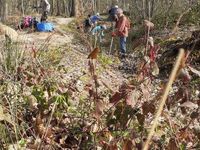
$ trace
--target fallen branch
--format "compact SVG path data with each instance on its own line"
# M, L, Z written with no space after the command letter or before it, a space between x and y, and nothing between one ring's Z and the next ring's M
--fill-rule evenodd
M179 69L179 67L181 64L181 62L184 56L184 50L182 49L180 49L180 51L176 61L175 66L174 66L172 71L170 77L163 95L161 99L160 106L159 104L158 110L155 116L155 118L153 122L153 124L148 135L147 140L144 145L144 146L143 150L148 150L149 146L149 145L154 134L155 129L157 126L159 118L162 112L168 95L171 88L172 84L174 81L176 77L177 73Z

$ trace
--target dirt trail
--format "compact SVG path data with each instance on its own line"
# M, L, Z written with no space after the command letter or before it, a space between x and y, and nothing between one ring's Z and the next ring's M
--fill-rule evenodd
M77 78L85 74L86 72L86 75L84 81L80 80L77 81L78 85L77 84L77 88L81 90L88 80L89 80L90 76L88 70L88 62L87 57L89 52L88 51L87 46L82 43L77 40L79 39L74 39L75 37L73 32L67 32L61 29L64 25L65 26L73 21L73 18L53 18L49 21L53 22L56 31L54 32L36 32L25 34L27 40L31 47L32 44L37 45L39 47L45 44L45 43L50 47L57 47L62 48L65 52L62 59L61 60L59 65L64 67L67 71L67 72L63 74L64 78L67 82ZM118 90L118 86L122 84L126 79L123 77L122 73L117 70L110 67L106 68L106 69L102 67L102 65L98 63L97 69L99 81L101 85L100 84L100 88L102 91L108 89L108 87L104 87L108 85L109 85L112 90L114 91Z
M53 32L33 32L26 34L28 33L21 33L21 35L25 37L27 42L31 44L33 44L39 46L45 43L46 42L48 42L49 46L53 46L58 47L59 45L59 47L69 43L71 43L72 39L73 39L73 35L68 33L65 33L65 35L62 34L62 29L59 27L62 25L66 25L73 21L73 18L52 18L51 17L50 22L52 22L55 28L55 31Z

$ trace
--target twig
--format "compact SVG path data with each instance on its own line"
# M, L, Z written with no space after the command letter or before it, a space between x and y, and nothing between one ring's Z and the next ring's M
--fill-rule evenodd
M145 55L147 55L148 44L148 40L150 33L150 26L148 26L146 38L146 42L145 51ZM148 4L149 8L149 13L148 11L149 15L149 22L150 20L150 1Z
M48 128L50 124L53 117L53 115L55 112L55 111L57 104L57 99L53 106L52 111L50 115L50 117L48 121L46 127L45 125L45 130L41 138L41 141L38 146L37 149L38 150L41 148L43 141L43 139L47 136Z
M174 82L176 76L179 69L179 67L181 63L181 61L184 56L184 50L182 49L180 49L180 51L176 61L175 66L174 66L170 76L165 90L160 103L157 113L156 113L154 121L150 131L146 142L145 142L143 150L148 150L149 145L151 141L152 137L154 134L154 133L156 126L157 128L158 120L161 114L163 109L168 95L173 82Z
M118 104L122 101L121 100L115 103L107 109L108 110L104 112L99 118L99 119L103 117L111 111L112 109L113 108ZM96 118L87 128L89 128L94 124L98 121L97 120Z
M109 56L111 54L113 42L113 36L111 39L111 42L109 52Z
M187 10L180 14L179 18L178 18L175 26L172 31L172 34L174 34L177 30L181 20L185 14L190 13L188 12L192 9L190 8L187 9Z
M98 35L96 33L95 38L94 48L98 47L97 46Z
M111 40L109 52L109 56L111 54L113 43L114 37L112 37ZM114 24L112 24L112 32L114 32Z

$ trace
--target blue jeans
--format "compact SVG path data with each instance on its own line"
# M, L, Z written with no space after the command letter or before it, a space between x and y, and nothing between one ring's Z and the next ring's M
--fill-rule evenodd
M126 37L120 37L120 52L124 54L126 53Z

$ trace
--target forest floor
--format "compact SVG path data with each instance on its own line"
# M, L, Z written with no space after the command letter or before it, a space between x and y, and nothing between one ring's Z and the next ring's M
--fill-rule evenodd
M87 44L88 36L76 29L77 25L75 20L71 18L51 18L50 20L55 26L55 31L46 33L40 32L20 32L21 36L26 37L27 41L24 45L25 47L25 55L21 61L23 62L14 69L10 66L10 72L1 76L1 95L3 98L3 102L0 106L0 110L7 110L5 111L0 111L0 120L4 121L1 125L0 129L8 128L0 137L5 140L0 141L0 146L12 149L85 149L103 149L114 150L121 149L125 150L134 149L140 150L146 139L150 128L154 120L154 115L159 105L159 101L175 61L177 54L177 46L188 42L191 37L192 31L182 32L169 37L168 34L157 35L156 41L161 47L156 60L157 64L152 66L147 63L148 59L143 57L144 46L137 47L133 52L129 53L126 59L121 60L115 54L111 55L106 54L109 48L102 44L102 50L98 55L95 68L87 58L91 51ZM174 83L172 87L162 114L159 118L158 125L151 144L151 149L196 149L200 148L199 142L200 136L199 112L200 110L200 93L199 52L197 47L191 54L188 61L183 69L183 74ZM5 115L13 120L5 119ZM105 39L110 42L110 36ZM14 103L8 103L10 99ZM169 49L175 49L173 52Z

